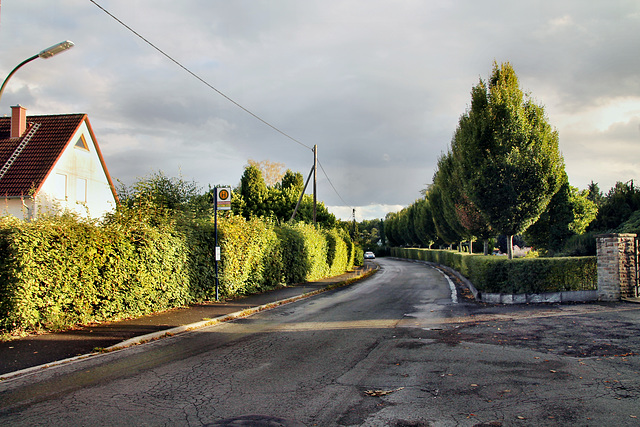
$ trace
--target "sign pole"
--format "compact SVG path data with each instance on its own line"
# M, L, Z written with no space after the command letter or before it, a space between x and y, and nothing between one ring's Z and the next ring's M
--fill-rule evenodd
M215 283L216 301L219 301L219 290L218 267L218 231L217 227L218 195L218 188L215 188L214 201L214 218L215 250L214 248L215 254L214 253L215 263Z
M231 188L225 187L216 187L214 190L214 216L215 250L214 258L215 260L215 283L216 301L219 301L219 285L218 262L221 261L221 250L218 244L218 228L217 224L218 210L231 210Z

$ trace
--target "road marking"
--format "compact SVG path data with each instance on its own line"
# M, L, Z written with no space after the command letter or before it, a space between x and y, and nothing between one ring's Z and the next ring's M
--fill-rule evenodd
M441 270L437 268L434 267L430 267L438 271L444 276L448 283L451 291L451 299L454 304L457 304L458 302L456 287L448 275Z

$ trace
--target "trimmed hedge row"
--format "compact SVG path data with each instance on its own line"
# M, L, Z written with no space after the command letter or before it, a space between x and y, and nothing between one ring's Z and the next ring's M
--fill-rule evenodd
M454 251L407 248L392 248L392 256L427 261L445 265L458 271L470 280L479 291L491 293L522 294L534 294L550 292L592 290L597 289L597 257L528 258L518 258L510 261L504 257L476 255L471 255Z
M63 329L78 324L132 317L213 299L215 295L214 248L214 227L212 221L179 220L147 221L133 216L117 215L101 224L84 220L72 215L62 215L25 222L12 217L0 217L0 332L11 332ZM281 226L258 219L246 220L241 217L225 216L218 220L219 243L222 250L222 261L220 267L220 296L227 298L268 290L279 286L313 280L342 273L353 265L354 245L347 234L336 230L326 231L302 224Z

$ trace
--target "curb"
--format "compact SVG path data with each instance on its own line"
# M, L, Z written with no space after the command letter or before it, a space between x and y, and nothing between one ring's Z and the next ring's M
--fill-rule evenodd
M375 268L367 270L361 275L350 278L341 282L331 283L322 288L293 297L246 309L211 319L180 326L165 330L147 334L132 338L126 340L97 352L90 353L69 358L0 375L0 383L15 378L29 375L40 371L113 352L119 351L135 345L139 345L191 331L250 316L259 312L267 310L329 291L337 288L346 286L369 277L376 273L380 267L376 264Z
M214 325L241 318L247 317L256 313L270 309L312 296L321 292L314 291L305 294L247 309L211 319L180 326L165 330L143 335L126 340L112 346L106 348L100 353L105 353L120 350L135 345L143 344L152 341L190 331ZM324 292L326 288L324 288L318 291Z
M475 300L482 303L493 304L503 304L507 305L524 304L559 303L586 302L594 302L598 301L597 290L569 291L563 291L533 294L515 294L491 293L478 291L472 283L464 276L459 272L445 265L432 262L407 258L400 258L394 257L394 259L425 264L444 272L459 279L473 295ZM622 301L636 303L640 303L640 298L623 298Z
M341 282L330 284L323 288L296 296L232 313L212 319L193 323L176 327L166 330L147 334L132 338L104 349L101 353L116 351L135 345L143 344L147 342L210 326L241 318L247 317L254 314L303 299L334 289L348 285L355 282L369 277L379 270L379 265L376 268L367 270L360 276L356 276Z
M461 281L468 289L473 295L475 300L479 300L480 293L470 281L459 272L445 265L436 263L429 261L419 260L404 258L390 257L390 258L402 261L405 261L423 264L440 271L442 273L450 280L451 276L455 277Z

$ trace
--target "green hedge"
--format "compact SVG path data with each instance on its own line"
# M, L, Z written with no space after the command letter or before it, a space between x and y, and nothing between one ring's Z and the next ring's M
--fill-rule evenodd
M190 271L189 252L184 235L142 223L131 229L124 223L100 226L69 216L47 218L28 223L8 217L0 219L0 327L4 331L64 328L74 324L136 316L187 304L195 299L190 287L190 279L197 273Z
M83 323L132 317L213 299L215 295L214 249L215 245L213 221L188 219L170 216L152 219L125 211L112 216L100 224L70 215L53 216L27 222L11 217L0 217L0 331L7 332L60 329ZM283 285L304 282L342 273L353 266L355 248L348 235L336 230L326 231L304 224L279 226L268 221L222 215L219 219L219 243L222 249L222 261L220 266L220 296L227 298L263 291Z
M334 229L329 231L318 229L309 224L299 223L294 225L283 225L277 230L283 248L282 253L285 275L285 283L289 284L315 280L340 274L354 265L355 246L345 231Z
M221 218L219 222L219 236L222 255L222 260L220 268L220 295L225 298L254 293L270 289L283 283L283 267L280 242L272 225L258 219L246 220L238 215L227 218Z
M340 274L353 264L353 249L351 244L350 246L344 234L342 235L335 229L325 232L325 236L327 243L327 253L328 275L333 276Z
M458 271L470 280L479 291L491 293L524 294L533 294L549 292L592 290L597 289L597 264L596 257L531 258L520 258L509 260L505 257L476 255L471 255L454 251L405 248L392 248L392 255L397 257L421 260L446 265Z

